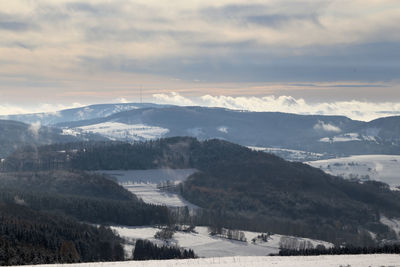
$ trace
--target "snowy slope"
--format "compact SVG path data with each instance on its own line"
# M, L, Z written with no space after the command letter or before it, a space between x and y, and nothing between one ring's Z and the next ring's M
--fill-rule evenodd
M374 180L383 182L389 184L392 189L400 185L400 156L392 155L361 155L359 156L355 156L340 158L306 162L311 166L319 168L330 174L344 177L349 179L354 178L364 180Z
M146 203L158 205L164 205L170 207L182 207L187 206L190 208L198 208L194 205L187 201L179 195L161 190L158 188L157 184L153 183L123 183L122 186L140 198Z
M327 155L321 153L317 153L299 150L288 149L282 148L262 147L252 146L248 146L248 148L249 148L256 151L262 151L262 152L274 154L287 160L294 161L305 161L318 160L323 158Z
M299 242L302 241L309 241L314 247L319 244L323 245L326 247L332 247L331 243L303 238L296 238L279 235L271 235L267 242L258 242L253 243L251 240L262 233L243 231L247 240L247 242L231 240L221 237L209 235L207 227L196 227L195 229L196 233L176 232L170 242L184 248L188 248L193 249L196 254L200 257L214 257L237 256L264 256L273 253L278 253L281 240L281 238L286 239L290 238L295 239ZM127 240L140 239L147 239L161 246L164 242L154 238L155 233L160 229L153 227L131 227L113 226L112 229L116 231L120 236Z
M97 172L111 176L117 179L120 184L145 202L150 204L161 205L165 205L169 207L182 207L187 206L192 209L198 208L195 205L190 203L177 194L171 193L160 189L159 186L168 182L172 184L177 184L181 182L196 171L195 169L155 169L153 170L115 170L111 171L103 170Z
M168 260L146 261L135 261L117 262L95 263L69 264L39 265L35 265L35 267L79 266L80 267L104 267L108 266L123 267L178 267L182 266L193 267L267 267L271 266L276 267L354 267L380 267L384 266L389 267L400 267L400 255L390 254L373 254L371 255L337 255L315 256L265 257L234 257L212 258L205 258L185 260Z
M99 134L111 140L126 141L135 141L155 139L160 138L170 131L164 128L154 126L150 126L142 124L128 124L116 122L105 122L103 123L88 125L80 127L63 129L63 133L66 135L77 135L81 133L94 133Z
M161 169L136 170L100 170L96 172L111 176L117 179L119 183L158 183L168 181L173 181L175 182L184 180L192 174L198 170L194 169L174 169L165 168Z

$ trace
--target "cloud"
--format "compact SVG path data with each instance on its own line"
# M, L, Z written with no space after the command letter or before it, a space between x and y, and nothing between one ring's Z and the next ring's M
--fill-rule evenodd
M120 103L129 103L132 101L128 101L126 98L122 97L121 98L113 99L115 100L111 102Z
M210 107L219 107L237 110L242 110L262 112L280 112L311 115L343 115L356 120L369 121L380 117L389 116L400 115L400 103L392 102L382 102L378 103L374 102L352 101L341 101L329 102L309 103L301 98L296 98L289 96L282 96L246 97L218 96L206 95L199 97L190 99L176 93L170 94L161 94L153 95L157 102L165 104L186 105L198 105ZM317 129L327 131L340 131L340 129L333 125L321 122L314 127Z
M195 103L191 100L182 96L179 94L175 92L173 92L169 94L153 94L153 98L157 99L156 100L156 102L163 104L182 105L186 106L195 105Z
M334 132L338 133L342 131L341 130L340 128L329 123L325 123L324 121L318 121L318 123L314 125L314 127L313 128L318 131Z
M41 127L41 125L40 121L36 121L38 122L32 123L29 127L29 131L33 134L34 138L38 138L39 131Z
M247 16L246 19L247 22L265 26L276 28L281 28L285 26L288 26L290 23L309 22L316 24L320 24L319 23L318 17L314 14L306 15L294 15L274 14L268 14L266 15Z
M4 30L13 31L26 31L30 29L31 28L30 25L22 22L10 21L0 21L0 29Z
M83 104L77 103L73 103L69 105L57 104L40 104L36 106L31 107L27 106L23 107L19 105L0 104L0 116L4 116L18 114L42 113L50 113L57 114L57 110L58 111L65 109L74 108L85 106Z

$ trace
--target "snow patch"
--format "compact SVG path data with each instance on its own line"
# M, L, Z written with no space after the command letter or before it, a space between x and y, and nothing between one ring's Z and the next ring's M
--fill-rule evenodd
M331 142L329 143L340 142L359 141L366 141L377 142L377 138L375 136L367 135L363 135L356 133L345 133L347 134L337 135L339 136L321 138L319 141L322 142Z
M218 131L224 133L226 133L227 135L228 131L228 127L221 126L217 128Z
M294 161L306 161L317 160L323 158L325 155L321 153L310 152L306 151L297 150L280 148L266 147L247 146L249 148L255 151L262 151L262 152L274 154L287 160Z
M357 156L314 161L305 162L314 167L319 168L328 173L334 175L349 179L358 179L362 181L374 180L386 183L393 189L400 186L400 156L396 155L361 155Z
M66 135L67 134L76 136L81 133L94 133L99 134L111 140L129 141L133 141L148 140L160 138L170 131L167 129L155 126L151 126L142 124L127 124L116 122L106 122L104 123L95 124L69 129L63 129L63 134Z
M363 140L359 138L359 134L357 133L346 133L348 134L338 135L339 136L321 138L319 141L322 142L328 142L332 143L337 142L344 142L355 141L359 141Z
M145 203L164 206L173 207L184 207L186 206L192 209L198 208L194 205L182 198L180 195L161 190L157 184L153 183L124 183L120 184L129 191L136 195L137 197L142 199Z
M62 129L61 135L65 135L78 136L81 134L81 131L74 129Z

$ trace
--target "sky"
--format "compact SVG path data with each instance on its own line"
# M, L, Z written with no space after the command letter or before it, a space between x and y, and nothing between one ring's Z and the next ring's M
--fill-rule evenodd
M116 102L139 102L141 94L145 102L212 105L261 111L276 110L286 112L320 114L342 113L357 119L367 120L383 115L400 114L400 2L396 0L252 0L243 1L229 0L173 0L169 1L141 0L16 0L10 1L0 0L0 114L46 111L97 103Z

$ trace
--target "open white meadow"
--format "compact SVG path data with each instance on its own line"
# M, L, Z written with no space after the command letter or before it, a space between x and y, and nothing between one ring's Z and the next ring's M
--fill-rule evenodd
M198 257L215 257L238 256L266 256L272 253L278 253L281 241L295 243L299 245L308 241L315 247L320 244L329 247L334 246L330 243L306 238L291 237L274 234L269 237L267 243L260 240L253 242L251 240L262 234L257 232L241 231L245 234L246 242L233 240L217 236L210 236L207 227L195 227L195 233L190 233L178 231L174 233L173 237L167 243L170 245L177 245L184 248L193 250ZM167 242L154 238L155 233L161 229L154 227L134 227L112 226L111 228L119 234L123 238L128 241L128 247L134 239L146 239L158 245L163 245ZM125 248L128 253L130 252Z
M157 184L153 183L127 183L121 185L138 197L142 199L145 203L157 205L164 205L170 207L183 207L187 206L192 209L198 207L194 205L187 201L182 197L180 195L161 190L158 188Z
M166 260L144 261L111 262L97 263L67 264L35 265L37 267L76 266L83 267L103 267L107 266L124 267L177 267L181 266L196 267L270 267L330 267L400 267L400 255L386 254L372 254L370 255L337 255L315 256L300 256L278 257L234 257L212 258L205 258L185 260Z
M110 139L110 140L129 141L147 140L160 138L164 135L170 131L167 129L155 126L151 126L142 124L128 124L116 122L105 122L103 123L96 124L73 128L69 129L69 128L64 129L63 132L66 135L78 135L81 133L93 133L100 134Z
M189 176L194 173L197 169L155 169L153 170L114 170L110 171L106 170L101 170L96 172L102 173L117 179L118 183L137 196L137 197L142 199L145 203L159 205L164 205L170 207L181 207L188 206L191 210L198 207L190 203L177 194L160 189L163 184L169 183L172 185L177 184L185 180Z

